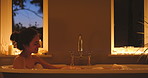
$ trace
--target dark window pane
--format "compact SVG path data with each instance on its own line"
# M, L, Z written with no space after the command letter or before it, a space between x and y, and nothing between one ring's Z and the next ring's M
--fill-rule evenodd
M144 0L114 0L115 3L114 8L114 16L115 26L114 30L115 34L114 33L115 37L114 35L115 42L114 40L115 44L114 43L115 47L131 46L138 47L142 47L144 44L144 34L140 34L139 32L144 32L144 25L142 23L144 22L143 18L144 20Z

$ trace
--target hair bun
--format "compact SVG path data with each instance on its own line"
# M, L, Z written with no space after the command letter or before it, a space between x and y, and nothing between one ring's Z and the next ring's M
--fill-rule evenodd
M19 38L19 32L17 31L15 31L11 34L10 39L11 40L17 42L18 42Z

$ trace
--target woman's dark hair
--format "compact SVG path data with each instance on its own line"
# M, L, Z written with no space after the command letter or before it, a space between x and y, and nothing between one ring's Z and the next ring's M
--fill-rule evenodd
M17 48L21 50L25 49L24 48L23 45L29 45L32 40L38 33L35 29L31 28L26 28L22 30L18 33L17 32L17 36L16 33L12 33L11 37L12 36L11 38L10 36L10 39L17 42Z
M10 39L11 41L15 41L16 42L18 38L19 34L19 32L17 31L15 31L11 34Z

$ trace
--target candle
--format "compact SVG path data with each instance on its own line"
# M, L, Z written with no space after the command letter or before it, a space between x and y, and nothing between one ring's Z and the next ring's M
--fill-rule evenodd
M42 47L42 42L43 41L39 40L40 47Z
M13 49L13 45L11 43L8 47L8 55L12 55Z

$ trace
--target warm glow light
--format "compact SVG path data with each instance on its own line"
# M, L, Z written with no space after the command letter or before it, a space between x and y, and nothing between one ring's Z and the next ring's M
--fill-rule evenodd
M48 51L43 48L39 48L38 53L36 54L41 55L43 55L48 52Z
M42 42L40 38L39 43L41 48L42 46Z
M8 44L8 55L12 55L13 53L13 46L11 42L9 46Z
M13 51L13 55L19 55L21 52L22 51L16 48L14 48Z
M112 54L113 55L138 55L142 54L148 54L148 51L147 51L144 53L144 51L148 48L146 47L143 48L139 47L137 48L130 46L126 47L118 47L113 49Z

